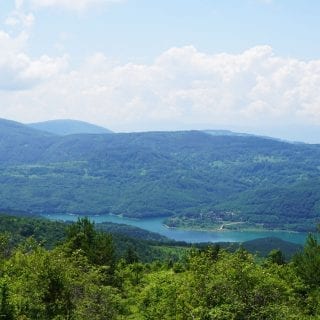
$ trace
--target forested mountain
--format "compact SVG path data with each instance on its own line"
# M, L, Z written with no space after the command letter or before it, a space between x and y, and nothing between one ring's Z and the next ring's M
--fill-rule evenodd
M55 140L53 135L28 127L27 126L10 120L0 119L0 164L10 164L32 162L36 162L39 157Z
M135 217L158 216L171 216L167 224L174 227L182 225L197 227L222 225L226 228L235 228L239 226L307 230L314 227L320 215L320 145L295 144L252 136L213 135L198 131L172 132L156 132L109 134L86 134L59 136L35 130L18 123L2 120L0 126L0 209L23 210L36 213L49 212L71 212L87 214L112 213Z
M58 120L53 120L47 121L28 124L29 127L47 132L59 135L80 134L97 134L112 133L112 131L100 126L94 125L83 121L75 120L63 119Z

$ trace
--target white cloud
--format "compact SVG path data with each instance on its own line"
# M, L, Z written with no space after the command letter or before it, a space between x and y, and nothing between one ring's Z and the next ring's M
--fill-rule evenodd
M5 23L8 26L15 27L17 26L25 28L29 28L34 24L35 18L33 14L32 13L26 14L23 13L23 12L16 10L15 10L6 18Z
M33 26L35 21L35 17L33 13L26 13L24 9L24 0L15 0L14 8L8 15L4 20L4 25L5 25L12 28L16 28L20 30L25 30L25 31Z
M12 37L7 33L0 30L0 90L16 90L27 89L40 82L49 79L66 68L68 63L67 56L52 58L44 55L34 60L25 53L26 45L28 38L28 33L22 32L16 37Z
M34 60L24 55L20 55L14 48L19 47L19 39L12 41L4 34L0 34L0 42L8 41L15 58L7 65L11 66L10 72L15 74L20 79L36 79L41 82L28 90L13 93L8 91L0 93L0 99L8 108L2 112L2 117L14 118L21 121L33 121L54 118L75 118L89 121L108 126L116 130L121 130L165 128L177 126L194 127L234 125L271 126L292 123L320 123L320 60L304 61L276 56L270 46L260 46L251 48L239 54L226 54L210 55L199 51L191 46L170 49L163 53L151 64L118 64L101 53L94 54L78 69L66 72L64 68L65 58L55 58L44 57Z
M15 0L15 6L17 10L21 10L23 6L24 2L24 0Z

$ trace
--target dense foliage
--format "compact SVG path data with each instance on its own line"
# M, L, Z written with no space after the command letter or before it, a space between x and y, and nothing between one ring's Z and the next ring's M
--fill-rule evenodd
M280 251L274 249L265 260L258 260L242 248L231 254L217 246L211 246L203 250L191 249L177 261L155 261L151 263L142 263L137 260L132 252L128 252L127 259L116 260L114 247L117 240L95 228L85 217L74 224L68 226L64 240L50 251L44 248L31 237L16 246L8 246L7 235L2 233L0 239L1 248L0 263L0 317L7 319L76 320L129 319L199 319L256 319L320 319L320 275L320 244L316 235L310 235L304 248L291 262L285 263Z
M62 137L46 134L23 125L2 120L0 124L0 209L22 210L38 213L112 213L134 217L161 216L174 216L166 223L171 226L203 227L248 228L254 227L291 229L299 231L308 230L313 227L319 218L320 208L320 182L319 178L320 158L320 145L293 144L275 140L251 136L213 135L199 131L130 133L126 134L69 135Z
M114 240L114 254L116 259L125 258L129 255L134 255L137 260L144 262L150 262L157 259L176 261L190 245L183 243L170 240L158 234L135 227L126 225L117 225L113 223L102 223L94 225L96 229L105 233L112 234ZM2 234L2 239L5 244L4 251L8 251L22 243L31 237L42 246L47 249L51 249L60 244L66 240L66 230L69 226L73 230L70 223L57 222L37 217L32 218L23 216L7 215L0 212L0 234ZM78 234L77 228L72 234ZM90 233L95 233L92 229ZM77 241L81 241L78 236ZM91 224L87 224L90 228Z

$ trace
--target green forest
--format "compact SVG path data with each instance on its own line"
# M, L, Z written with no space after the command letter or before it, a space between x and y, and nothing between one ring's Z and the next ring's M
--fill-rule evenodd
M159 256L156 251L140 252L139 240L110 234L98 228L86 218L81 218L75 223L65 223L11 216L1 216L0 249L0 317L4 319L76 319L200 319L320 319L320 246L318 233L310 234L304 247L288 261L280 250L271 250L265 258L251 254L241 246L232 251L217 245L173 247L168 243L163 242L161 251L163 255ZM149 262L140 260L140 254L149 256ZM127 243L126 249L121 251L121 241ZM150 248L154 244L150 239Z
M320 162L320 145L291 143L263 137L235 135L215 135L210 132L195 131L92 134L80 134L61 136L42 132L12 121L0 120L0 209L7 211L23 211L36 214L46 213L113 214L136 218L168 216L166 224L170 226L199 229L212 229L221 227L243 229L253 228L312 231L319 221L320 209L320 182L319 178Z

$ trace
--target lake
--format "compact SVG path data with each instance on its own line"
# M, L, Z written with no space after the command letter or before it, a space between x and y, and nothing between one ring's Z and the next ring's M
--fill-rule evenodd
M269 237L275 237L298 244L304 244L307 234L305 233L300 233L285 231L199 231L175 229L169 229L163 225L164 218L155 218L133 219L111 215L96 215L94 216L89 216L90 220L96 223L106 222L110 222L135 226L147 230L158 233L176 241L183 241L191 243L202 242L242 242L258 238ZM71 221L75 221L81 216L68 214L44 214L43 216L51 220Z

